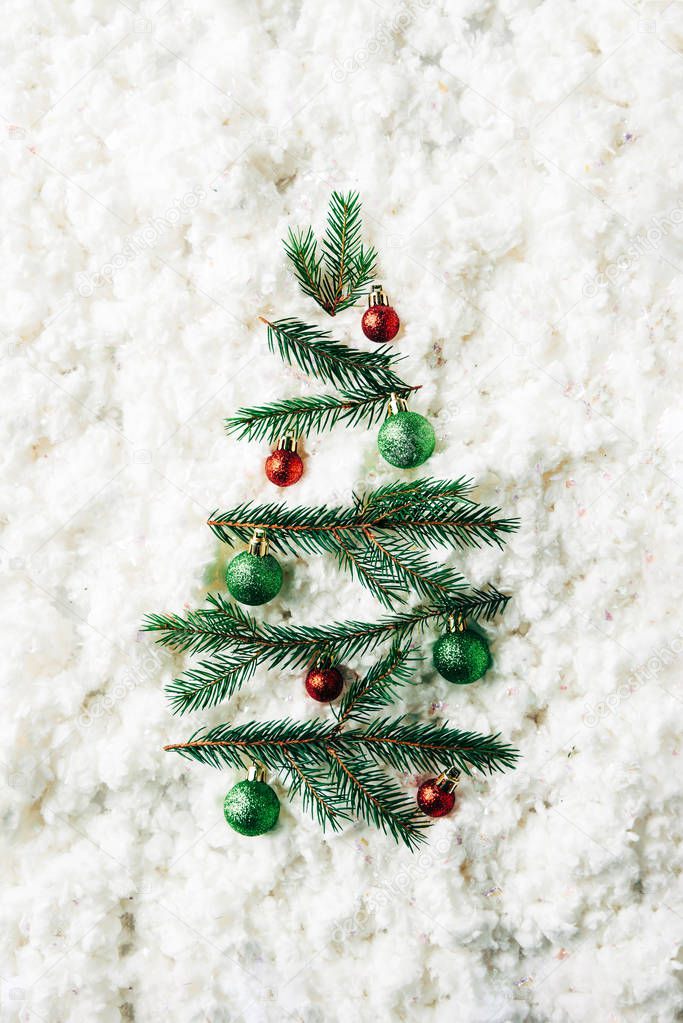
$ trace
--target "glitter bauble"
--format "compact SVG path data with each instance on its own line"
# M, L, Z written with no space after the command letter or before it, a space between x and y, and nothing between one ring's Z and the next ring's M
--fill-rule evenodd
M464 630L448 633L438 639L433 648L433 663L438 673L449 682L456 684L470 684L481 678L492 664L488 643L479 634L469 629Z
M437 818L447 815L453 808L455 801L455 793L446 786L440 785L435 777L422 783L417 791L417 802L421 811L432 818Z
M224 813L227 823L237 832L246 836L257 836L271 830L277 822L280 810L280 803L273 789L267 783L257 780L245 780L235 785L226 796L224 802Z
M283 579L282 570L278 562L273 556L268 554L261 556L245 550L231 560L226 571L226 582L231 595L239 602L249 605L261 605L274 598L280 591Z
M279 487L288 487L298 482L303 473L304 467L302 459L296 451L278 448L270 454L265 463L265 472L269 481Z
M400 320L395 310L391 306L378 304L370 307L366 310L362 318L362 330L366 337L374 342L383 344L391 342L398 332L400 325Z
M341 672L336 668L330 667L328 668L315 668L308 672L305 682L305 687L308 695L318 702L331 702L339 696L343 687L343 678Z
M433 453L435 445L435 436L433 428L427 419L416 412L401 410L387 418L380 429L377 442L379 451L383 458L393 466L401 468L414 468L424 463Z

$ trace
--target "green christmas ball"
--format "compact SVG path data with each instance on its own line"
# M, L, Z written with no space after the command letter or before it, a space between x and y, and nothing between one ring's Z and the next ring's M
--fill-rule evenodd
M267 554L262 556L245 551L233 557L226 570L226 582L231 595L240 602L249 605L261 605L273 599L280 591L283 579L282 569L277 560L271 555Z
M401 468L414 468L424 463L433 453L435 445L435 436L433 428L427 419L416 412L401 410L389 416L380 429L377 442L380 455L392 465Z
M268 832L276 825L280 810L280 803L273 789L267 783L257 780L245 780L235 785L226 796L224 802L224 817L232 829L245 836L256 836Z
M449 633L438 639L433 648L433 663L438 673L449 682L462 685L473 683L485 674L492 662L488 644L478 633L468 629Z

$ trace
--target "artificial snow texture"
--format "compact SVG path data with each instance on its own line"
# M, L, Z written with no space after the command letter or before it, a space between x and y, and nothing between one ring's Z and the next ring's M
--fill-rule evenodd
M2 34L2 229L3 613L1 1020L125 1023L328 1023L385 1020L430 1023L667 1023L680 1017L683 899L680 885L681 741L681 381L683 166L683 13L680 4L621 0L320 2L7 1ZM476 477L479 497L522 519L507 548L451 558L478 584L490 580L514 596L506 615L489 628L495 665L483 681L464 689L438 679L427 660L403 710L504 737L524 754L516 772L463 783L455 812L434 826L426 851L415 856L363 824L326 838L297 802L284 801L277 830L247 840L227 829L221 802L238 775L188 763L161 748L209 722L326 714L304 695L301 673L260 671L228 708L174 719L161 690L188 661L156 647L139 629L144 612L200 606L208 589L221 589L228 556L205 524L210 511L248 499L331 504L398 475L376 455L376 430L341 430L306 442L306 475L292 492L276 492L262 473L267 448L226 437L221 420L242 405L325 390L268 354L260 317L298 316L366 348L359 306L330 321L297 291L279 244L289 224L321 226L332 189L362 193L367 237L380 250L382 282L401 319L402 374L423 386L410 405L436 427L437 451L418 474ZM324 557L285 560L284 590L264 611L269 620L314 623L380 613L375 601Z

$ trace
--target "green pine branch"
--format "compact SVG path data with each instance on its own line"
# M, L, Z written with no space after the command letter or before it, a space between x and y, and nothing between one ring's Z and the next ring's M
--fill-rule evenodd
M419 845L430 822L385 771L386 767L409 772L437 772L455 766L469 775L474 770L492 772L514 767L518 754L513 748L499 741L499 737L459 731L446 724L413 724L402 718L384 719L346 731L343 719L333 723L321 721L294 722L290 721L252 722L242 725L223 724L194 733L187 741L163 747L194 761L217 767L242 768L250 759L283 776L291 794L301 794L307 809L322 823L336 829L353 816L360 817L413 848Z
M286 254L292 264L294 274L303 293L316 301L321 308L325 309L323 293L323 273L322 269L323 255L318 252L318 245L313 229L309 226L306 230L288 228L288 237L283 242Z
M431 825L430 819L421 813L415 802L409 799L394 779L388 776L371 761L353 754L352 750L344 748L340 741L327 746L332 777L344 801L349 804L357 816L386 833L390 833L397 842L402 841L409 849L414 850L424 841L426 831Z
M466 774L471 774L473 769L491 773L514 767L518 754L509 745L499 742L499 735L487 736L452 729L448 724L409 722L404 718L386 719L373 720L366 728L345 733L346 742L362 751L363 758L370 756L379 763L401 771L429 772L443 770L453 765Z
M491 586L485 590L473 588L456 594L440 603L435 602L370 622L347 620L323 626L274 625L251 617L219 594L208 594L209 608L177 614L149 614L143 624L143 630L156 633L155 638L161 645L192 653L207 652L240 651L245 656L258 651L262 662L272 667L300 667L324 657L334 662L361 655L390 640L407 638L432 622L440 622L445 626L451 613L475 620L488 621L505 610L509 597Z
M393 609L396 604L404 603L407 588L393 565L381 562L372 548L360 538L356 540L351 534L334 531L332 536L336 543L336 554L338 565L372 594L386 608Z
M369 530L364 530L357 539L350 534L339 534L339 548L336 553L339 565L373 594L384 607L393 610L397 604L405 603L409 592L415 592L423 599L433 601L444 600L467 588L467 584L463 576L452 568L434 563L410 544L397 539L390 534L378 535Z
M411 481L394 481L360 495L354 495L355 501L361 508L375 508L381 505L385 508L389 507L407 510L438 499L451 499L465 502L469 500L469 495L475 487L475 482L467 477L460 477L454 480L440 480L427 477Z
M308 765L319 765L326 760L326 743L332 741L336 728L335 724L321 719L297 722L286 719L277 721L251 722L241 725L221 724L210 729L199 729L186 742L167 745L163 749L176 751L187 759L218 768L227 767L242 769L246 759L263 764L266 768L275 771L289 763L283 755L284 750L295 751L301 763Z
M423 547L444 546L459 549L488 544L504 545L505 536L518 528L518 519L502 517L499 508L477 504L470 499L471 483L465 480L443 481L426 479L409 484L395 483L355 496L350 506L291 506L276 502L260 505L247 501L230 509L213 511L207 523L219 540L230 545L247 542L256 528L265 528L272 549L285 553L337 553L340 535L358 542L369 532L383 539L392 533Z
M316 818L324 832L328 825L335 831L340 831L344 823L353 821L352 806L331 782L324 764L310 763L300 756L298 749L283 749L283 756L286 763L281 769L286 781L290 799L297 795L301 796L303 809Z
M391 394L395 393L400 397L405 398L420 387L407 387L402 389L375 389L368 391L343 391L339 396L329 395L309 396L287 399L258 406L240 408L236 415L225 419L224 423L227 433L236 435L238 439L246 439L254 441L264 440L271 443L288 434L309 436L326 432L343 423L350 427L363 425L370 427L384 418Z
M331 384L342 391L381 391L383 395L388 391L406 391L412 389L394 371L393 367L402 358L385 346L380 346L371 352L352 348L332 339L330 332L291 318L272 322L261 318L266 325L268 345L271 352L277 352L282 360L288 364L297 366L308 375Z
M236 652L218 656L212 661L199 663L196 667L188 669L164 688L174 713L184 713L207 708L231 698L253 676L261 658L258 650L246 653Z
M167 692L176 713L212 707L229 698L251 677L257 665L275 668L303 668L315 664L337 664L375 649L386 642L405 643L432 623L440 623L444 628L451 613L475 620L488 620L504 610L509 598L492 587L487 590L472 589L451 595L440 603L436 602L372 622L345 621L326 626L284 626L255 621L218 594L209 595L210 608L179 615L148 615L143 625L144 630L155 633L156 642L174 649L197 653L211 652L213 657L188 670L169 686Z
M314 299L321 308L331 316L354 305L367 291L374 277L377 254L373 247L365 248L362 243L361 203L358 193L350 192L346 195L334 191L330 200L325 233L320 249L312 228L289 230L287 239L283 243L297 280L304 294Z
M148 614L143 623L143 631L156 632L155 641L164 646L168 646L180 651L195 653L214 652L219 651L232 642L242 639L246 642L250 636L255 635L256 621L246 614L238 604L231 604L219 594L209 594L207 599L211 606L207 608L187 611L183 614Z
M397 538L395 534L378 534L368 530L364 535L367 548L379 567L391 574L396 586L402 593L415 592L421 598L428 601L447 599L449 595L453 594L466 588L466 583L463 576L450 567L433 563L422 553L415 550L414 545Z
M465 584L462 576L451 568L434 563L417 548L444 546L459 549L494 543L502 547L505 535L517 528L517 520L502 518L499 509L477 505L468 497L469 483L426 480L423 487L408 487L398 484L354 497L351 506L294 507L277 503L260 505L244 502L232 509L214 512L207 523L220 540L231 545L248 541L256 528L265 528L273 549L289 553L333 553L342 569L347 571L373 594L385 607L392 609L412 591L427 600L439 599L463 589Z
M360 215L362 206L358 193L350 192L345 196L333 191L330 201L326 231L322 245L324 266L327 272L323 285L328 310L332 315L354 304L364 293L371 280L376 260L375 249L364 250L361 239L362 224Z
M395 690L410 683L416 666L421 659L409 642L394 642L387 655L373 665L366 674L346 687L338 707L335 711L339 726L350 720L364 723L378 710L394 701Z

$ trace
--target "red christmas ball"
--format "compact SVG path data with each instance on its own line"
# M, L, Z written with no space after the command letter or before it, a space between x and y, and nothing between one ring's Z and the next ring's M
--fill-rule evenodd
M304 467L302 459L297 452L278 448L269 455L265 463L265 470L268 480L279 487L286 487L295 484L302 476Z
M369 307L365 312L362 318L362 330L366 337L374 342L383 344L391 342L398 332L400 325L399 317L392 306L378 304Z
M434 778L421 783L417 793L417 802L421 811L432 818L437 818L447 815L453 808L455 801L455 793L445 786L438 784L438 779Z
M310 670L305 681L305 687L308 695L318 702L331 702L339 696L343 687L343 678L341 673L337 668L331 667L329 668L315 668Z

